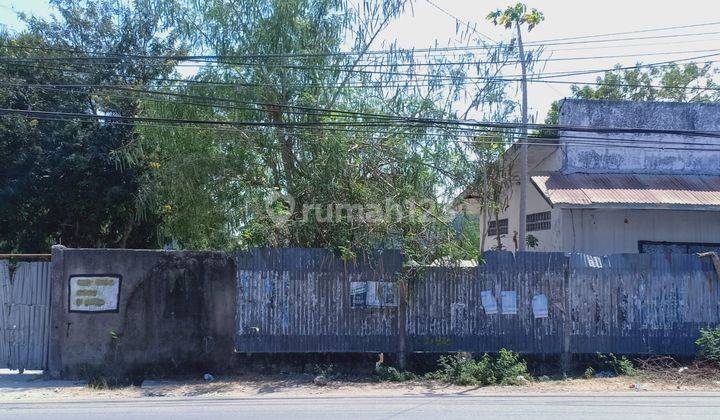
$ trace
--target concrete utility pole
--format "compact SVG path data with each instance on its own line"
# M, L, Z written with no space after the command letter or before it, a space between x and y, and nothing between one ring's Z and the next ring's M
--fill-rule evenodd
M527 210L526 208L528 176L528 155L527 132L528 116L526 66L526 60L522 40L520 21L516 21L515 24L517 32L517 39L520 58L522 77L521 83L522 97L522 131L520 153L520 192L519 215L519 230L518 247L519 251L526 251L526 216Z
M517 243L517 250L526 251L526 206L528 178L528 144L527 132L528 116L527 83L527 58L524 51L521 26L526 23L529 32L544 19L544 14L536 9L528 10L526 4L518 3L513 6L509 6L504 10L498 9L490 13L486 18L496 25L502 25L506 29L512 30L514 24L517 34L518 49L522 73L521 87L522 91L522 134L520 140L520 192L519 215L519 225Z

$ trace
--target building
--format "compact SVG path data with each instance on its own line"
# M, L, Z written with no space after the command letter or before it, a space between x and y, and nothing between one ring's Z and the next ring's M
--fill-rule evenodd
M535 142L528 147L530 182L527 188L527 233L537 239L536 251L582 252L597 255L616 253L671 252L690 253L708 250L720 250L720 105L710 104L581 100L563 100L560 112L560 127L557 138ZM485 249L491 249L496 244L495 235L499 232L504 249L515 250L519 218L519 165L512 165L513 180L508 207L502 214L498 226L490 220L485 227ZM505 158L515 162L520 148L512 147ZM630 129L623 132L608 132L603 129ZM660 134L642 130L664 130Z

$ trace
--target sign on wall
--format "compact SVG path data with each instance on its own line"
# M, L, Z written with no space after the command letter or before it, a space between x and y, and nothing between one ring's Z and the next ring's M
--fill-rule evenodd
M119 298L122 276L115 274L88 274L86 275L72 275L69 279L69 312L117 312L119 307Z

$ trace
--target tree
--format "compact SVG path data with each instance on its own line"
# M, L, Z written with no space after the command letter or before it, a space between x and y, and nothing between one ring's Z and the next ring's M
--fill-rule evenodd
M481 114L491 109L507 108L504 83L496 78L464 87L469 67L481 75L497 75L507 57L507 45L489 50L487 64L469 54L450 58L429 53L420 60L413 53L384 45L392 53L371 54L379 34L404 10L406 1L367 1L359 3L334 0L274 0L186 2L167 0L156 3L166 13L169 21L196 50L218 57L211 65L203 65L190 83L164 87L169 95L164 102L146 102L142 113L148 117L222 121L226 126L163 127L147 125L140 128L141 140L129 156L158 163L146 177L147 194L142 197L144 207L162 213L164 237L178 240L182 246L197 248L232 248L252 246L296 246L329 247L344 251L401 245L412 258L429 261L441 254L477 255L477 241L468 251L466 235L459 235L445 219L446 200L469 179L472 158L462 140L477 134L426 122L408 122L396 116L409 116L418 119L452 119L476 110ZM186 103L189 96L206 99L193 106ZM458 110L458 98L465 98L466 107Z
M75 247L156 247L157 217L150 212L141 220L137 217L136 204L141 177L148 168L144 161L125 162L114 155L118 150L138 140L132 124L111 122L4 115L0 119L0 180L0 250L7 252L48 252L49 246L56 242ZM140 103L137 99L108 91L95 90L88 85L106 85L141 87L150 85L155 78L166 76L173 68L148 65L139 66L113 56L121 54L177 54L176 39L159 25L159 18L140 0L129 5L108 0L56 0L51 3L58 14L47 20L21 15L29 30L18 35L1 34L0 53L4 58L0 63L0 108L54 111L92 115L138 115ZM99 64L77 58L91 56L104 53L111 57ZM50 87L46 85L78 86L74 88ZM40 55L45 61L33 61Z
M572 97L578 99L591 99L646 101L705 102L716 102L720 100L720 87L716 80L719 70L710 63L689 63L684 65L678 64L673 64L666 66L645 68L641 67L629 68L624 68L618 65L612 70L597 78L595 85L571 85ZM557 101L552 104L545 121L546 124L558 124L559 105Z

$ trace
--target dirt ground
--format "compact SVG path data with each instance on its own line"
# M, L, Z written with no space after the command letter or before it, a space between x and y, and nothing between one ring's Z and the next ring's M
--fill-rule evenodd
M720 392L720 377L673 371L633 376L585 379L577 378L549 378L535 379L519 386L497 386L477 387L448 385L430 381L406 382L402 383L378 382L371 376L357 377L345 376L332 379L327 385L319 386L313 383L314 375L304 374L250 375L227 377L217 377L210 381L192 378L181 380L147 380L139 387L125 387L111 390L90 388L84 382L45 379L41 374L24 374L0 373L0 402L43 400L145 398L167 397L172 398L201 397L220 398L272 397L347 396L430 395L456 394L471 395L519 393L542 393L555 394L578 393L595 393L672 392L676 391L711 392Z

